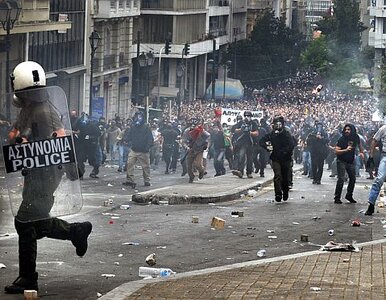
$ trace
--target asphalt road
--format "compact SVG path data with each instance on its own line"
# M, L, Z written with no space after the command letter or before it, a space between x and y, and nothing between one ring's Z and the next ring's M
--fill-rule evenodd
M101 172L101 178L97 180L87 178L82 182L84 201L84 206L80 214L64 218L71 222L87 220L93 222L93 231L89 240L89 249L84 258L77 257L72 242L46 239L38 241L39 296L44 299L97 299L98 293L104 294L123 283L141 279L138 275L138 267L146 266L145 259L150 254L155 252L157 260L156 266L170 268L178 273L258 259L256 254L259 249L265 249L268 257L272 257L319 249L318 245L322 245L331 240L339 242L363 242L383 237L382 221L385 216L383 209L373 217L366 217L360 211L366 208L368 189L372 182L364 175L358 179L354 196L358 200L358 204L347 204L337 205L332 202L336 179L328 177L329 173L325 170L322 185L313 185L309 179L297 173L294 177L294 188L287 203L272 203L273 195L273 186L262 189L254 198L244 197L233 201L215 204L191 205L139 205L130 201L133 190L124 188L121 184L124 180L124 175L117 172L115 167L105 166ZM17 254L17 236L14 229L9 203L3 197L0 201L0 262L7 266L0 270L0 287L5 286L14 280L18 275ZM153 172L152 186L148 188L142 187L142 181L138 179L138 190L141 191L187 181L178 174L164 175L161 169ZM210 225L211 220L215 216L226 219L225 230L213 230ZM0 299L23 299L22 295L5 295L1 287ZM244 211L244 218L235 218L231 216L231 211ZM308 234L310 243L300 243L301 234ZM357 218L361 220L362 225L358 227L351 226L351 222ZM199 217L199 223L195 224L191 222L193 215ZM209 161L209 176L213 176L212 161ZM129 204L130 208L126 210L119 209L121 204ZM104 201L110 199L114 202L109 206L104 206ZM334 229L334 236L327 235L330 229Z

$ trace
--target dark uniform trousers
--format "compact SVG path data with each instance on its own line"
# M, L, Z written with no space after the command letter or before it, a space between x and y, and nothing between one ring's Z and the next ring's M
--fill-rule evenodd
M275 196L280 197L284 194L288 195L289 187L289 174L291 171L291 162L290 160L288 161L272 161L272 168L274 172L274 184Z

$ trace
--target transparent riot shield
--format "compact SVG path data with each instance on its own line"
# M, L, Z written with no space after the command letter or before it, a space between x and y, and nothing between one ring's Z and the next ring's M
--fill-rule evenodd
M4 95L20 108L18 109L12 108L11 113L7 118L11 124L7 136L1 138L1 158L3 167L0 167L0 174L6 186L3 192L3 196L8 194L12 212L16 219L22 222L28 222L72 214L79 212L82 206L82 197L73 138L65 92L58 86L31 89L15 93L15 95Z

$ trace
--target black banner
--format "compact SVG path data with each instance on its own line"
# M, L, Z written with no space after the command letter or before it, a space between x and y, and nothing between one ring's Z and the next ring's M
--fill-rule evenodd
M59 137L43 140L25 143L3 146L4 161L7 173L17 172L23 169L29 169L47 167L67 164L75 162L75 150L71 136L65 136L63 137Z

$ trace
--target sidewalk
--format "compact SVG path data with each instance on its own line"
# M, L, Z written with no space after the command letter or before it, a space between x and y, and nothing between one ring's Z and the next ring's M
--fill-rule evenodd
M167 279L153 279L130 282L122 285L100 298L101 300L112 299L213 299L352 299L385 299L386 263L384 256L386 249L386 239L356 245L363 251L357 252L336 252L314 251L273 258L264 259L175 275Z
M273 183L273 171L269 168L265 168L265 177L261 177L257 174L253 174L254 178L250 179L245 176L242 179L230 173L216 177L206 177L202 180L196 180L192 183L185 182L185 183L172 186L169 186L135 194L132 196L132 200L137 203L149 203L147 202L159 203L162 201L169 204L210 203L233 200L238 198L243 194L247 194L249 189L255 190ZM293 167L295 172L301 169L300 164Z
M254 299L386 299L386 259L384 255L386 248L386 239L357 244L361 252L343 252L313 251L272 258L264 258L252 261L212 268L177 274L165 279L159 278L155 279L134 281L123 284L100 298L101 300L121 299ZM252 189L269 185L273 179L273 172L268 167L265 178L256 177L252 179L239 179L229 174L221 177L209 178L204 181L197 181L192 184L186 183L139 193L133 196L133 200L138 202L159 201L166 201L170 204L189 203L204 203L231 200L236 198ZM299 171L300 167L296 166L294 171Z

